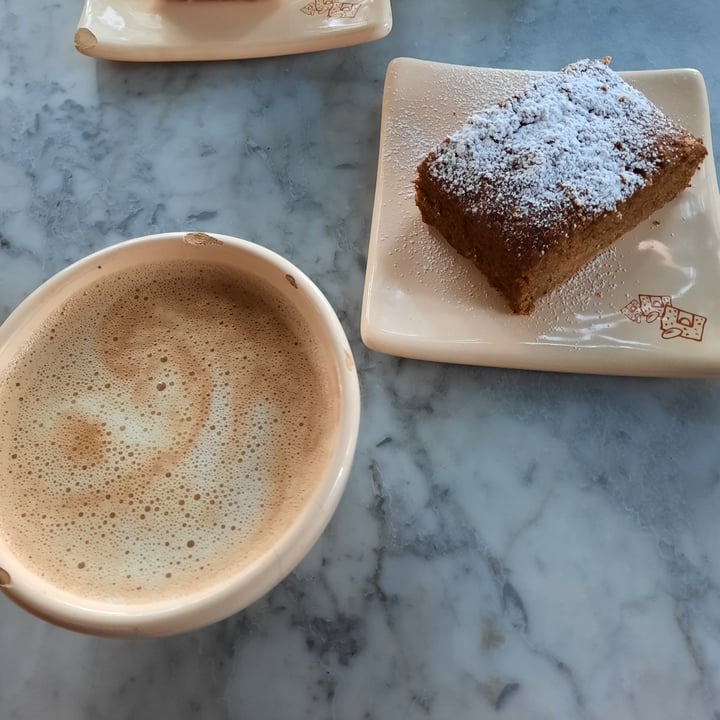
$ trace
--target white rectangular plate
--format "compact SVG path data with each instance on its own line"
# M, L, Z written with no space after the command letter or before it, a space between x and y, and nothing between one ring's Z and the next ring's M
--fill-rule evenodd
M720 202L712 154L708 102L703 78L695 69L625 72L623 77L694 134L703 138L710 153L685 192L619 241L567 283L539 301L532 316L516 316L470 261L459 256L437 233L423 223L414 201L414 180L418 162L444 138L460 127L473 111L511 96L526 87L530 74L521 71L466 67L402 58L390 62L385 83L379 161L361 323L363 341L372 349L411 358L469 364L556 371L653 376L700 376L720 374Z
M367 42L386 36L392 28L390 0L351 0L344 2L325 0L86 0L75 36L77 50L92 57L129 61L175 61L235 59L274 56L329 49Z

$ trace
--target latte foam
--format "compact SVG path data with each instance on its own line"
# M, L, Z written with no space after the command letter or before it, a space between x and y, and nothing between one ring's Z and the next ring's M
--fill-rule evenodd
M270 285L212 264L181 261L151 264L112 275L70 299L44 323L0 375L0 537L24 565L60 589L102 601L147 602L196 593L233 574L270 547L312 497L332 453L339 416L339 384L330 356L316 342L302 316Z

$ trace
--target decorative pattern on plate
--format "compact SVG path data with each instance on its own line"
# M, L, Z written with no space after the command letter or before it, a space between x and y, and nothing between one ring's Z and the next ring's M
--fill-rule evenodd
M624 306L621 311L623 315L635 323L655 323L659 318L661 331L660 335L662 339L684 338L702 343L707 317L674 306L670 296L640 294Z
M365 0L354 0L350 2L336 2L332 0L314 0L301 8L301 12L307 15L324 15L330 18L354 18L357 14L360 7L364 4Z

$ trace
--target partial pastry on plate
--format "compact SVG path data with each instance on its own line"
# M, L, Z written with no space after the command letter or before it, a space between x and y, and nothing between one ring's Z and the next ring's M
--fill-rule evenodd
M557 73L543 74L532 80L524 93L471 115L463 127L442 142L420 162L415 183L415 199L424 221L435 228L460 254L471 259L506 299L513 313L529 314L539 299L569 279L597 255L685 189L708 152L701 139L692 136L609 68L609 58L577 61Z

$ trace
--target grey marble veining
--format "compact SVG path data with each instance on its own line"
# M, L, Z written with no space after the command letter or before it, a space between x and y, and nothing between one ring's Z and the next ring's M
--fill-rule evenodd
M390 58L403 55L466 64L537 69L553 69L579 57L611 54L618 69L696 66L707 82L715 138L720 137L720 13L715 0L583 3L576 0L395 0L393 34L377 43L314 55L209 64L131 65L92 61L74 52L71 39L81 3L19 3L3 0L0 9L0 319L51 274L88 252L128 237L183 228L223 232L255 240L286 255L310 274L331 299L352 342L361 375L364 413L354 470L336 516L312 552L282 584L246 611L207 629L162 641L106 641L77 635L42 624L0 597L0 719L225 718L444 718L718 720L720 713L720 386L719 382L588 377L448 366L397 359L367 351L359 340L359 314L373 198L384 71Z

